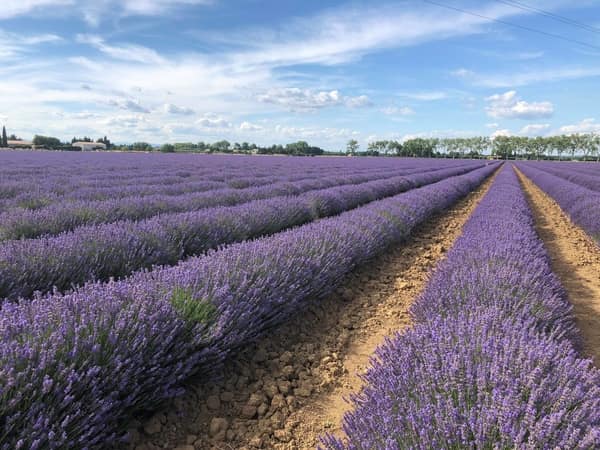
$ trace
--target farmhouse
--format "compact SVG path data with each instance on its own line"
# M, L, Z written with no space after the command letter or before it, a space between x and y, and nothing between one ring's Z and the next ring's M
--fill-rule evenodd
M79 141L81 142L76 142L72 143L72 147L77 147L81 148L82 151L91 151L99 149L105 150L107 146L103 143L95 142L91 142Z
M6 145L10 148L15 148L13 149L20 148L32 148L33 144L31 141L19 140L8 140Z

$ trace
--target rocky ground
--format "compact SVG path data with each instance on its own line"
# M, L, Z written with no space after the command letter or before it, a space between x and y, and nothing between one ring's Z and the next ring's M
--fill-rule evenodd
M132 442L129 449L142 450L173 449L181 450L216 449L298 449L315 448L324 432L339 433L343 415L349 408L344 399L361 388L360 373L365 369L374 350L383 340L385 336L410 324L409 306L425 285L428 274L441 259L460 233L463 225L490 185L489 179L485 184L452 208L420 227L409 241L398 246L376 260L354 272L334 294L265 337L261 341L238 353L227 362L220 381L208 383L204 380L192 380L187 387L187 392L148 419L134 422L131 427Z

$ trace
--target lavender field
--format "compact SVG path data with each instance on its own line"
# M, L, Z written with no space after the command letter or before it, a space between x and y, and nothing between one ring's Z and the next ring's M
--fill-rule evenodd
M592 351L600 341L592 325L600 323L600 173L596 163L518 161L513 163L476 159L239 156L225 155L1 151L0 166L0 449L106 449L299 448L348 449L477 448L600 448L600 374ZM581 232L572 252L555 253L560 238ZM551 217L563 220L552 242L541 231ZM312 326L328 321L319 332L295 324L317 311ZM416 261L404 269L384 262L393 257ZM559 270L573 258L573 270Z

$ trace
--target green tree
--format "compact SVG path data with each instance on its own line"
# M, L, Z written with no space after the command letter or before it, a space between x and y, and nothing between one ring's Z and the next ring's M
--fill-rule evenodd
M358 142L354 139L352 139L347 142L347 146L346 146L348 154L355 155L358 150L360 146Z
M2 133L1 141L2 147L8 147L8 140L5 126L3 126Z
M211 150L219 152L228 153L232 152L231 151L230 146L231 146L230 142L226 140L222 140L214 143L210 146Z
M175 146L171 144L167 143L165 144L164 144L160 147L160 151L164 153L174 153L175 151Z
M513 154L513 143L510 138L511 137L505 136L497 136L493 139L492 146L492 154L497 156L503 159L509 159Z
M34 145L50 149L56 149L62 146L61 142L58 138L46 136L39 135L35 135L33 141Z

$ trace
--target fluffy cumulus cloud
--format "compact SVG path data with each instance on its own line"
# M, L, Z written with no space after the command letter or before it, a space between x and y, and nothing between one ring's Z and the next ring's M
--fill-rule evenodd
M324 91L317 91L310 89L303 89L295 87L289 87L287 88L276 88L270 89L263 93L257 95L256 98L259 102L274 104L291 111L315 111L324 108L336 106L345 105L352 108L369 106L372 104L368 97L364 95L354 97L350 96L343 96L338 90Z
M528 136L539 135L546 131L550 128L550 124L530 124L525 126L520 130L520 134Z
M567 125L560 127L559 132L565 134L572 134L583 133L581 134L590 133L600 133L600 123L596 122L595 118L587 118L578 123Z
M508 136L512 136L512 133L507 129L498 129L496 130L489 136L493 139L497 137L503 136L504 137Z
M239 129L243 131L259 131L263 130L263 127L259 125L246 121L244 121L240 124Z
M207 129L228 129L232 128L233 124L225 118L213 113L207 113L201 118L196 121L196 124L202 128Z
M512 90L501 94L497 94L490 96L485 99L488 104L486 111L490 117L499 118L507 118L530 119L543 118L552 116L554 109L552 103L547 101L539 102L528 102L520 99L517 95L516 91Z

